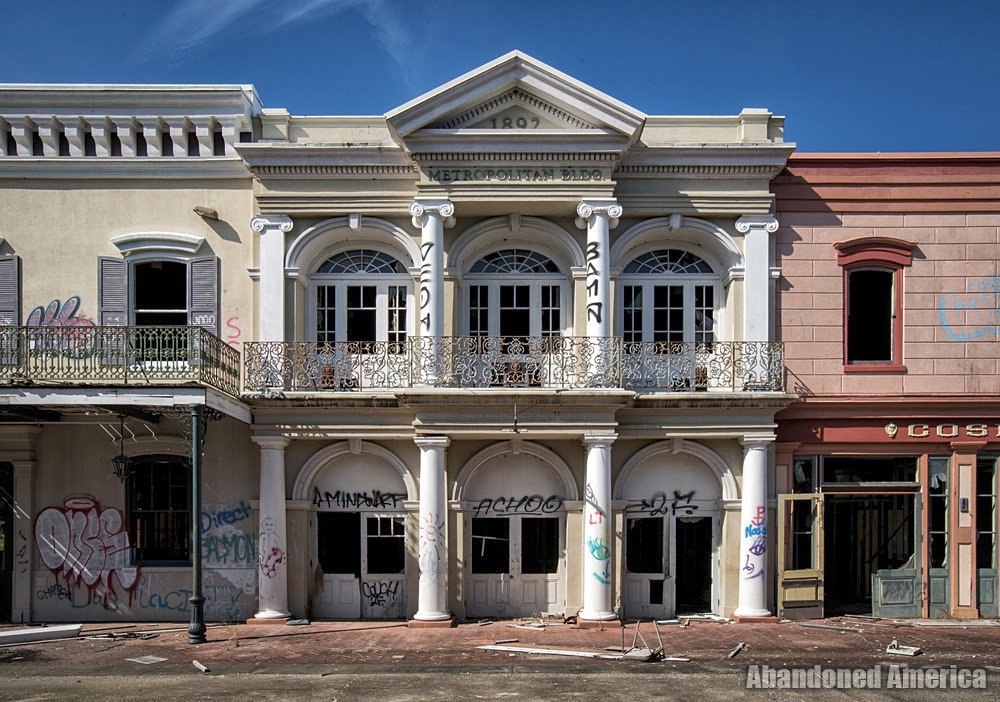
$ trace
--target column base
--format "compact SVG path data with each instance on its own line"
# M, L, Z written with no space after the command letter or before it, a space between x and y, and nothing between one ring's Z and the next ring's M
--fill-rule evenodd
M577 616L577 627L583 629L597 629L620 628L621 623L617 618L605 619L588 619Z
M245 621L247 625L284 625L290 620L290 616L280 617L262 617L256 616Z
M732 622L739 624L749 623L758 624L776 624L780 621L778 617L770 614L761 616L743 615L734 614L732 618Z
M450 617L450 618L438 620L429 620L411 619L407 621L408 628L451 628L455 627L455 617Z

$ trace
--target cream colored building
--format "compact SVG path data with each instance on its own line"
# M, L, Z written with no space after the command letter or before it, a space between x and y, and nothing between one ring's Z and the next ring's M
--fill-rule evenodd
M405 618L425 625L481 616L577 614L583 622L697 611L754 618L773 613L772 509L774 414L786 406L781 345L773 342L774 216L769 185L794 148L783 141L783 119L758 108L720 117L650 117L522 53L512 52L379 117L315 117L265 107L249 86L0 86L0 382L0 448L12 494L7 544L11 620L187 619L194 523L200 526L207 618ZM201 514L190 512L191 407L201 407L207 422ZM123 482L112 477L112 458L122 451L131 458Z

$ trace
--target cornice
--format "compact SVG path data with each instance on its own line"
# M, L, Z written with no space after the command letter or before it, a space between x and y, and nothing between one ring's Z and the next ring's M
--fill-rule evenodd
M20 156L0 158L0 178L38 179L147 179L250 178L251 174L240 157L223 157L189 158L183 157L150 159L138 157L27 157Z
M529 162L590 162L607 164L615 162L621 154L611 151L570 151L558 152L538 151L516 152L505 151L491 152L486 149L476 152L455 151L429 152L416 152L412 154L413 161L418 164L425 163L472 162L487 164L496 162L501 163L516 162L520 163Z
M338 165L318 165L290 164L288 165L263 165L253 166L249 169L256 177L293 177L308 178L316 176L339 178L349 178L376 176L391 178L415 179L417 175L416 165L380 165L376 164Z
M780 164L625 164L618 167L615 172L625 177L672 177L695 178L718 178L722 177L759 178L772 179L780 173L784 166Z

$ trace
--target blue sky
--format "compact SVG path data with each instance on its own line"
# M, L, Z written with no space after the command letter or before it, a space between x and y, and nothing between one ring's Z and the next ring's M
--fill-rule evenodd
M649 114L735 114L743 107L766 107L787 117L786 138L798 143L800 151L921 151L1000 150L1000 2L996 0L825 0L576 1L380 0L136 0L126 2L50 0L42 5L20 2L7 3L0 82L254 83L269 107L285 107L294 114L380 114L516 47Z

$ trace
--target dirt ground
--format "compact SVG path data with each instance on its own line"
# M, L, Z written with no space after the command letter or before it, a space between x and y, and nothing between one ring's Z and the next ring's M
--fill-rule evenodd
M525 622L462 623L451 629L413 629L400 622L319 622L304 626L272 625L210 625L206 645L187 645L186 629L179 624L85 625L78 639L0 648L0 677L111 674L135 675L191 673L194 658L209 667L213 674L321 672L345 673L358 672L404 673L443 670L510 670L516 666L539 670L573 669L593 672L655 667L659 670L743 669L754 663L775 667L812 666L865 667L875 665L957 666L1000 670L1000 627L973 623L966 626L931 626L845 618L806 623L740 624L694 621L688 626L660 625L665 655L691 659L687 662L635 663L477 649L501 639L518 639L505 645L595 651L608 647L632 644L636 623L598 629L580 629L571 624L549 624L543 629L524 629ZM884 649L895 638L901 644L920 647L925 653L915 658L888 655ZM643 622L640 631L653 648L658 646L651 622ZM166 660L146 665L127 660L152 655ZM118 637L142 632L155 634L155 638L131 639ZM726 657L741 641L747 645L736 657Z

